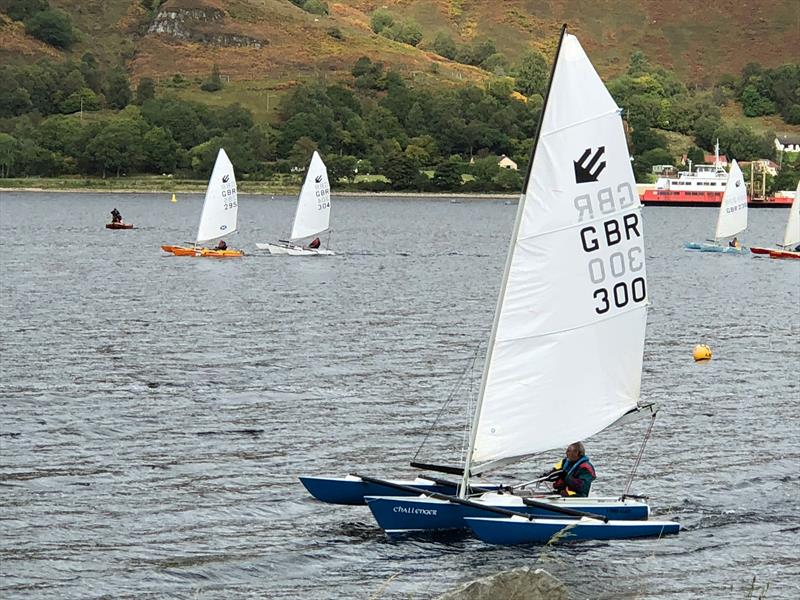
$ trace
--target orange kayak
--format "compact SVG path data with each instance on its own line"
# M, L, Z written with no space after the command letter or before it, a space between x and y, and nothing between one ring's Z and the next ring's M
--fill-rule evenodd
M224 258L240 257L244 255L244 251L232 249L220 250L205 248L200 248L180 246L162 245L161 249L166 252L179 256L207 257Z

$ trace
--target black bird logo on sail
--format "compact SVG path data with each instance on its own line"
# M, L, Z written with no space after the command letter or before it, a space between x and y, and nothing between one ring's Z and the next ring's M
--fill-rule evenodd
M323 177L321 174L315 177L315 181L316 183L320 183L322 181Z
M605 147L601 145L589 159L593 149L588 147L577 161L573 161L576 181L577 184L592 182L597 182L600 174L606 167L606 161L598 163L605 153Z

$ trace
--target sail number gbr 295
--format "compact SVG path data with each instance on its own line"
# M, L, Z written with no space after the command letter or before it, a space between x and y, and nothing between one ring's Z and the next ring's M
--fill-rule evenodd
M579 230L580 239L584 252L592 256L587 264L589 277L593 287L594 310L598 314L603 315L613 308L623 308L632 303L640 303L646 301L646 287L644 265L644 252L641 240L641 227L638 213L629 213L620 217L607 220L598 225L587 225ZM609 253L599 252L603 249L609 249Z

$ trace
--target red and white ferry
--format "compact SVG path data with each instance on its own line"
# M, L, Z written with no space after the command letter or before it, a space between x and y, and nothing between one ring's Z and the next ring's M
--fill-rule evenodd
M694 172L690 161L688 171L680 171L676 177L660 177L653 188L645 189L640 197L642 205L665 206L705 206L716 207L720 206L724 192L728 174L719 158L719 148L718 143L715 148L715 161L713 165L696 165ZM748 207L789 207L792 202L791 198L776 197L761 199L755 199L749 196L748 201Z

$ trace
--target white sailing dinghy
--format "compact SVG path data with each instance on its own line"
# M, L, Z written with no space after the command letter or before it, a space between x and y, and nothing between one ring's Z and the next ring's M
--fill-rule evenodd
M518 519L535 530L543 522L550 532L556 515L601 516L602 534L596 529L595 537L625 537L677 532L677 523L647 521L649 510L645 503L625 498L534 498L508 493L471 494L474 476L589 437L638 411L647 300L640 206L618 109L575 38L563 33L531 165L520 201L498 301L458 497L416 490L419 496L366 496L366 500L378 523L389 532L472 525L470 519L489 516L500 522ZM413 493L414 488L361 475L361 480ZM555 529L574 528L579 522L573 518ZM635 518L639 527L616 526Z
M685 244L685 248L689 250L698 250L704 252L718 252L740 254L750 252L740 244L736 245L720 244L721 240L734 237L745 231L747 227L748 211L747 191L742 172L736 160L733 160L730 169L718 216L713 243L699 242L690 242Z
M289 240L281 240L275 243L256 243L257 249L266 250L273 254L297 256L332 255L334 252L326 248L298 244L302 240L316 237L329 229L331 202L331 193L327 170L319 154L315 151L312 156L298 200Z
M800 182L799 180L793 202L790 208L782 243L777 244L780 248L771 248L751 247L750 249L753 254L763 254L775 258L800 258Z
M243 256L244 251L223 247L209 248L202 245L215 240L219 240L234 233L237 229L238 209L238 195L236 181L232 164L222 147L218 153L207 188L195 243L187 246L173 245L161 245L163 251L179 256L212 257L219 258L238 257Z

